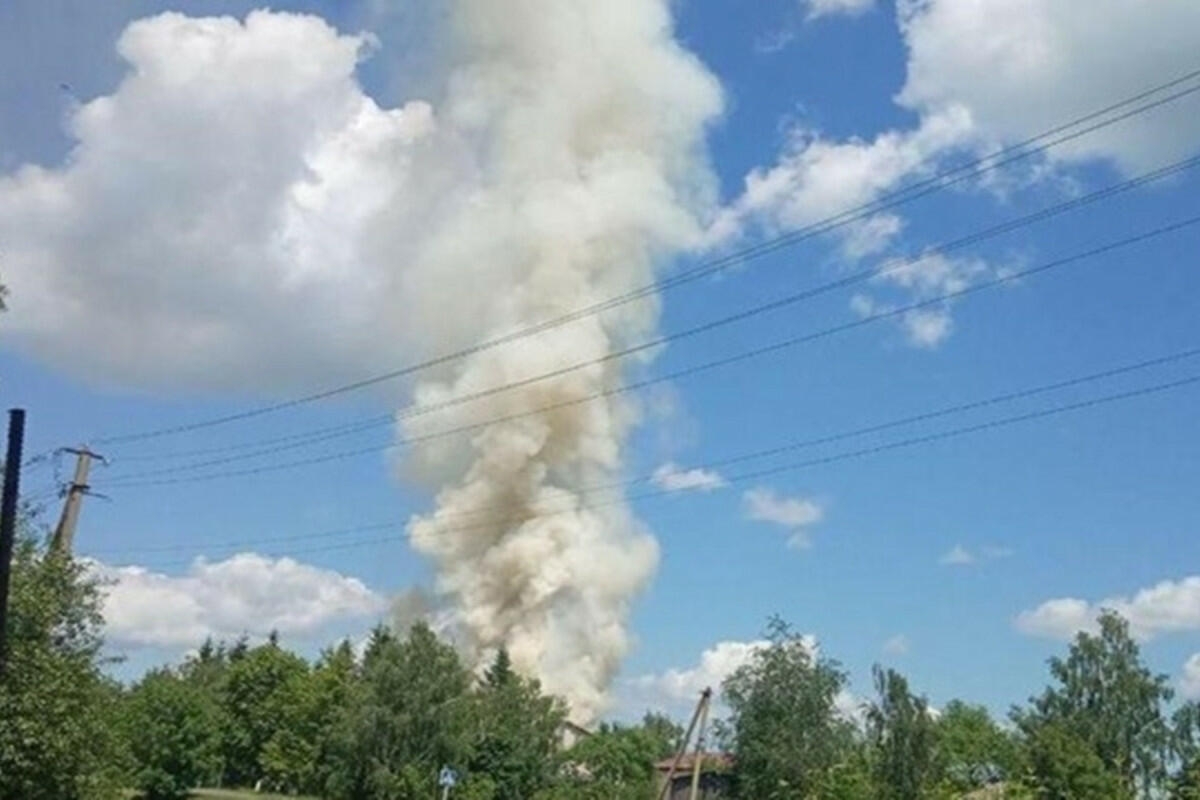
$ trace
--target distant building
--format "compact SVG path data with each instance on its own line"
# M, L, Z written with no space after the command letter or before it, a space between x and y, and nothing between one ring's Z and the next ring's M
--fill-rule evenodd
M703 756L697 797L706 800L715 800L731 797L731 788L730 777L733 764L732 758L726 753L708 753ZM682 758L677 766L669 788L665 796L667 800L689 800L695 756L689 753ZM656 763L655 768L658 775L658 785L660 792L675 759L669 758Z
M560 746L564 751L572 747L582 739L592 735L591 731L588 730L565 719L559 729Z

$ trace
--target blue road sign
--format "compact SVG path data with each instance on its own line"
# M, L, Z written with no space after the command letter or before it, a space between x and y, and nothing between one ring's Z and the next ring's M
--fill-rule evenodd
M438 784L441 787L454 787L457 783L458 777L456 772L448 766L444 766L439 773Z

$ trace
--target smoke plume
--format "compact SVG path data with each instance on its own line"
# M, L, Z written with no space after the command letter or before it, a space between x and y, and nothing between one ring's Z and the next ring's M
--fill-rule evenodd
M701 240L700 219L711 197L703 150L704 125L720 110L720 89L700 65L674 42L666 1L626 0L604 3L461 1L452 18L457 58L440 118L449 125L448 139L465 143L476 178L431 235L430 250L444 263L486 263L489 280L474 288L473 313L444 308L471 331L465 341L487 340L601 301L653 281L655 264ZM511 417L546 407L555 409L489 425L467 441L432 440L410 453L409 469L438 488L435 510L410 523L411 543L437 564L439 591L452 600L457 631L467 649L482 660L504 645L518 668L539 677L547 690L567 697L577 719L588 720L603 706L605 691L629 645L627 618L631 601L654 572L657 544L622 503L590 507L580 488L611 480L621 467L623 441L635 414L621 398L570 404L619 386L623 366L608 361L466 404L454 414L456 423ZM468 357L443 374L418 382L415 409L596 359L653 332L658 302L652 298ZM447 426L447 413L413 416L410 409L400 422L403 436Z

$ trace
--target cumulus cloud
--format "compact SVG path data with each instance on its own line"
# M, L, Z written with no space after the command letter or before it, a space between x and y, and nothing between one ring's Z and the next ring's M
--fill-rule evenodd
M975 130L969 114L956 107L925 117L913 131L887 131L869 142L855 139L842 142L829 141L810 129L796 128L778 162L769 168L756 168L748 174L742 194L718 215L709 233L714 242L730 241L757 229L772 235L818 223L837 213L866 206L907 180L931 174L944 154L976 144ZM992 271L981 259L947 257L934 252L911 258L884 260L872 290L852 296L850 308L863 317L887 312L895 307L961 290L977 276ZM853 262L883 252L893 245L904 229L904 220L893 212L879 212L837 230L844 256ZM937 347L952 331L949 303L909 311L897 320L911 345L926 348ZM897 295L898 303L880 295Z
M923 115L937 114L950 107L965 108L983 136L998 142L1021 141L1052 126L1192 70L1200 42L1200 5L1190 0L1159 0L1150 11L1142 0L1094 0L1082 14L1076 5L1049 0L899 0L898 9L901 30L909 52L906 81L898 101ZM1055 149L1052 158L1074 160L1089 158L1108 158L1127 170L1141 170L1194 152L1200 137L1200 122L1191 103L1185 101L1149 113Z
M683 469L673 462L667 462L654 471L652 479L654 484L667 491L697 491L706 492L721 488L728 484L718 472L699 468Z
M1196 653L1189 658L1184 665L1179 682L1180 692L1185 698L1193 700L1200 700L1200 653Z
M418 101L391 111L379 108L358 86L354 68L372 46L369 37L341 35L319 18L259 11L240 21L230 18L193 19L173 12L129 24L116 47L130 69L114 93L82 103L68 121L76 143L70 158L56 170L28 166L0 179L0 237L5 243L5 278L14 294L6 338L58 364L97 379L146 385L175 382L205 387L266 386L275 389L357 375L386 352L375 337L405 339L392 297L400 281L370 249L372 220L395 199L394 187L409 171L414 148L437 128L430 105Z
M899 25L908 53L905 82L896 102L919 117L912 127L884 131L871 139L833 140L802 124L794 126L775 163L750 170L741 193L718 218L709 235L719 245L761 229L768 235L795 230L863 205L941 168L954 153L979 154L1027 139L1064 122L1193 70L1195 53L1200 46L1200 5L1190 0L1163 0L1148 14L1142 0L1096 0L1083 15L1072 4L1046 0L898 0ZM1194 100L1182 100L1055 148L1021 180L1057 176L1056 166L1103 158L1129 173L1156 166L1198 151L1200 117L1194 113ZM854 299L857 313L872 313L936 294L933 290L986 265L966 261L938 259L915 262L913 272L883 279L909 301L898 303L866 293ZM906 226L900 213L889 210L838 229L837 238L846 259L857 260L891 247ZM909 342L916 347L935 348L953 332L953 317L948 305L916 310L898 320ZM809 15L862 9L866 2L808 3ZM774 50L788 40L787 33L769 43ZM999 186L1009 178L994 175L986 180Z
M691 666L670 668L661 673L643 675L633 679L633 684L652 696L658 696L671 703L697 698L700 692L707 688L718 690L725 679L739 668L750 662L756 652L770 645L766 640L748 641L725 641L716 643L702 652L697 663ZM804 639L815 649L816 642L811 636Z
M743 493L743 502L746 515L748 519L773 525L787 529L789 533L788 545L795 549L805 549L811 546L811 541L805 528L821 520L823 516L823 508L813 500L808 499L778 496L773 490L766 488L754 488Z
M911 131L887 131L868 141L857 139L834 141L803 125L793 127L779 160L771 166L755 168L746 177L741 195L718 216L709 234L716 242L727 241L758 228L770 234L795 229L824 220L832 214L868 204L907 178L928 174L935 157L971 141L974 129L969 115L960 109L951 108L923 119L919 127ZM858 256L876 252L886 246L902 227L898 217L884 213L843 229L848 249Z
M387 600L357 579L290 559L242 553L215 563L198 558L182 576L165 575L137 566L113 566L91 561L91 570L104 584L103 612L107 640L118 646L192 647L209 637L230 639L241 635L264 636L273 630L285 635L303 636L317 633L336 620L368 617L382 612Z
M903 634L897 634L884 642L882 649L885 654L898 656L907 654L911 648L911 644L907 636Z
M1200 630L1200 576L1191 576L1177 581L1166 580L1128 596L1115 596L1095 602L1069 597L1051 599L1033 609L1024 611L1016 617L1017 630L1030 635L1067 640L1079 632L1094 632L1098 629L1097 618L1104 609L1115 611L1128 620L1132 634L1143 641L1165 634Z

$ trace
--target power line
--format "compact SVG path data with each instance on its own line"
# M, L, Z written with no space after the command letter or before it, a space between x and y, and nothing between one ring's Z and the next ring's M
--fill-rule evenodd
M1177 174L1200 164L1200 156L1172 163L1135 177L975 232L961 238L925 249L920 256L908 260L891 259L882 267L861 270L851 274L674 334L658 337L639 346L643 349L656 347L811 299L835 290L866 282L922 263L936 256L943 255L1118 195ZM270 439L174 454L142 455L141 460L158 460L189 455L212 455L248 450L252 451L186 464L119 475L113 479L131 478L185 472L292 450L374 429L395 422L395 414L383 414L348 423ZM436 434L441 436L462 430L475 430L494 421L490 421ZM617 355L623 357L639 351L634 349ZM539 408L525 413L534 414L547 410ZM136 456L125 460L139 460Z
M1010 416L862 448L751 471L725 477L722 485L714 488L709 494L730 489L737 485L792 471L842 462L1000 429L1015 425L1180 389L1200 383L1200 374L1188 377ZM584 512L604 507L683 494L697 494L684 489L660 489L630 496L580 504L567 508L503 520L491 520L485 523L442 528L441 533L460 533L508 525L523 524L533 520ZM290 556L395 542L397 537L386 538L293 550L280 554ZM152 565L158 567L191 564L194 558ZM236 546L253 545L252 541Z
M184 550L195 549L199 546L218 549L232 549L249 545L272 544L332 538L353 534L400 528L404 523L393 521L360 525L304 534L264 538L251 541L231 541L196 544L179 544L148 547L108 548L92 549L93 554L177 552Z
M679 468L684 471L722 469L732 465L775 456L784 453L832 443L1014 401L1182 361L1200 356L1200 348L1191 348L1166 355L1109 368L1100 371L933 410L822 436L796 440L783 444ZM579 491L584 494L614 489L627 488L655 481L655 472L614 482L581 487ZM294 541L338 535L395 526L395 522L376 525L337 530L329 532L255 541L260 542ZM182 544L145 549L141 552L160 552L192 549L196 545ZM237 547L256 542L242 542L208 545L218 547ZM480 508L467 512L463 515L476 515L496 509Z
M754 348L655 377L614 387L591 397L573 399L546 407L543 411L638 390L654 384L678 379L778 352L862 327L883 320L897 318L909 313L1047 272L1187 228L1200 222L1200 216L1195 216L1025 269L1008 272L960 289L891 309L880 311L852 321ZM354 449L303 459L242 469L173 478L160 478L113 480L103 485L109 488L167 485L247 476L324 463L391 449L398 445L394 444ZM399 413L396 418L412 418L536 383L609 360L620 354L610 354L603 358L572 365L501 386L494 387ZM463 431L504 420L500 418L487 423L477 423L473 426L463 426ZM522 412L509 418L524 416L531 412Z
M766 242L707 261L667 279L651 283L592 305L511 332L466 348L360 380L283 401L190 423L96 439L97 444L115 444L179 434L253 418L355 391L412 374L528 337L692 281L809 238L820 235L1022 159L1188 96L1200 90L1200 83L1139 105L1140 101L1187 83L1200 76L1200 70L1196 70L1060 125L1031 138L895 191L883 194L873 200ZM1132 105L1134 108L1105 119L1109 114ZM1063 133L1084 124L1081 130Z

